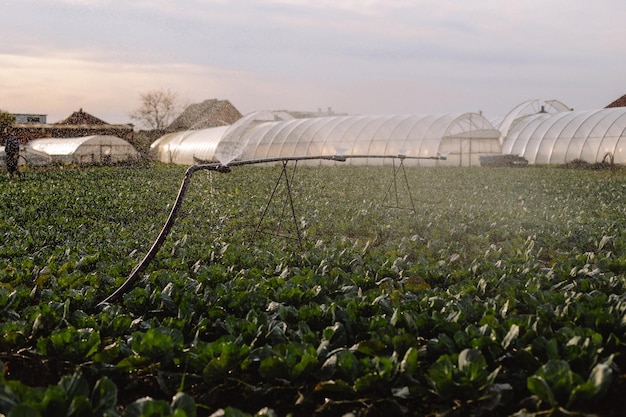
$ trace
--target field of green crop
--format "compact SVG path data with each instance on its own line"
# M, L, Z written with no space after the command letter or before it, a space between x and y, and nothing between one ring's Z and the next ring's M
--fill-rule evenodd
M545 167L507 168L407 168L394 180L392 167L299 167L291 179L294 220L284 181L267 204L281 173L279 167L235 167L230 174L196 171L168 239L131 290L102 309L95 306L121 285L151 247L170 211L186 168L156 165L138 167L63 168L27 171L21 183L0 179L0 415L15 416L370 416L620 416L626 406L626 171Z

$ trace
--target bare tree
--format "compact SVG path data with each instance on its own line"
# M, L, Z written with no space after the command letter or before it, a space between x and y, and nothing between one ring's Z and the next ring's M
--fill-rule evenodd
M179 111L179 100L177 94L168 90L154 90L141 94L141 106L137 109L129 114L131 119L139 121L151 129L159 130L167 127Z

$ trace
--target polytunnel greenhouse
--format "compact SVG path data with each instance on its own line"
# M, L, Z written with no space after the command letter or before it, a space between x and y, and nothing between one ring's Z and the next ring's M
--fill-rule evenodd
M26 145L24 150L27 155L34 152L50 157L51 161L56 163L71 164L106 163L114 163L138 159L139 154L133 146L125 140L114 136L106 135L95 135L75 138L44 138L32 140Z
M521 103L504 116L490 120L494 127L496 127L500 132L500 142L503 143L513 122L521 117L534 114L543 113L549 113L571 111L571 109L563 103L557 100L550 100L544 101L537 99L532 99Z
M203 160L212 160L218 144L230 126L220 126L220 127L178 132L167 134L158 139L151 144L151 149L159 161L163 162L181 164L194 164L198 159Z
M572 111L553 113L540 113L519 118L512 122L502 146L502 153L521 156L532 164L563 164L576 160L583 160L589 163L595 163L608 160L618 164L626 164L626 108L608 108L596 110Z
M18 164L22 166L24 165L35 166L44 166L53 162L50 156L41 153L31 149L25 148L20 150L20 157L18 160ZM6 166L5 155L5 146L0 146L0 166Z
M483 115L475 113L458 114L337 116L306 118L294 118L285 113L257 112L246 116L230 126L173 134L162 137L151 146L161 161L185 164L200 160L220 162L226 164L236 159L247 160L288 157L347 156L348 160L343 164L391 164L391 158L400 155L406 156L406 165L478 166L480 155L501 155L500 134ZM334 162L313 160L308 162L316 164ZM445 160L435 159L445 155Z

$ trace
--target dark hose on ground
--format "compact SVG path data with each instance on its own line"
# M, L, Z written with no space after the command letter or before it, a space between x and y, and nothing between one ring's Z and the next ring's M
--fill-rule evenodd
M188 187L192 174L197 171L204 170L215 171L225 173L230 172L230 167L235 166L291 161L318 159L330 160L338 162L344 162L347 157L334 155L331 156L280 157L239 161L233 161L227 165L223 165L219 163L210 163L194 165L187 169L179 189L176 199L168 217L159 234L150 249L139 264L133 269L129 276L116 290L103 300L96 305L97 309L116 300L131 289L142 273L153 259L163 244L172 227L177 216Z
M150 249L139 264L134 268L125 282L106 298L97 304L96 309L115 300L128 291L134 284L145 269L155 256L164 242L177 216L188 187L191 176L194 172L202 169L223 172L229 172L229 168L219 164L206 164L202 165L194 165L187 169L179 189L176 199L168 217L159 234Z

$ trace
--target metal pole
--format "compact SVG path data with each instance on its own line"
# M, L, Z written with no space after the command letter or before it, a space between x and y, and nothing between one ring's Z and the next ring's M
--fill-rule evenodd
M328 160L340 162L344 162L348 158L378 158L423 159L446 159L446 156L426 157L413 157L401 155L350 155L346 156L340 155L321 156L285 157L281 157L239 161L233 161L226 165L218 163L205 163L190 166L186 171L173 206L168 217L157 238L147 253L142 260L132 271L128 278L111 294L96 305L97 309L117 299L125 293L130 290L144 270L153 259L164 242L172 227L177 216L188 187L189 182L191 177L196 171L203 170L215 171L225 173L230 172L230 167L265 163L280 162L284 165L289 161L314 160ZM291 201L292 214L295 220L295 210L292 199ZM287 186L290 194L290 186L288 182ZM300 238L298 228L298 237ZM289 196L291 200L291 194Z

